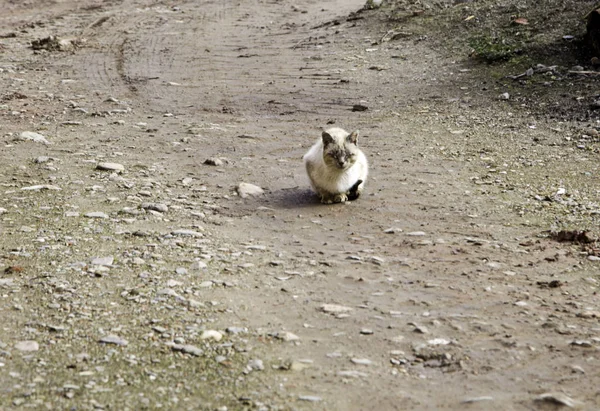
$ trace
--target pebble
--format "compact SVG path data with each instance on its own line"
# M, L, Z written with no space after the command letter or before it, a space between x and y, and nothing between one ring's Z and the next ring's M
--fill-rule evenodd
M175 271L176 271L177 274L182 275L186 275L188 272L186 268L181 267L177 267Z
M175 236L192 237L197 237L195 238L203 237L203 234L197 231L196 231L189 229L180 229L173 231L171 234Z
M366 373L354 370L342 370L337 373L337 375L341 377L346 377L357 378L364 377L362 378L368 377L368 374Z
M287 342L300 340L300 337L290 332L279 332L275 334L275 336L276 338Z
M425 236L426 234L425 232L421 231L416 231L412 232L406 233L407 236Z
M430 345L447 345L451 343L451 341L446 339L441 338L437 338L435 339L429 340L426 342Z
M22 187L21 190L26 191L35 191L48 190L59 191L62 189L61 188L55 185L51 185L46 184L42 185L38 185Z
M237 185L236 190L239 196L243 198L246 198L250 196L259 196L263 194L264 194L264 190L260 187L252 184L242 182Z
M167 205L160 203L142 203L141 207L146 210L155 211L162 213L166 213L169 209Z
M91 265L108 266L112 266L114 261L114 257L112 256L108 256L104 257L96 257L90 260Z
M118 163L106 162L102 162L97 164L96 169L106 171L112 171L120 173L124 171L125 169L124 165Z
M223 161L221 159L217 158L209 158L204 161L204 164L214 166L221 166L223 165Z
M249 330L245 327L228 327L227 329L226 327L226 332L230 334L241 334L249 332L247 331Z
M166 345L170 346L173 351L177 351L193 355L198 357L203 355L204 351L201 349L193 345L187 344L179 344L172 342L170 342Z
M361 329L360 332L360 334L367 335L372 335L374 333L373 330L369 329Z
M372 361L368 359L364 358L353 358L352 357L351 362L358 365L371 365L372 363Z
M403 231L401 228L394 227L390 227L390 228L384 230L383 232L387 234L392 234L404 232Z
M317 402L322 401L322 398L317 396L307 395L299 395L298 400L302 401L313 402Z
M489 396L481 396L479 397L475 397L467 398L460 402L467 404L465 403L473 403L487 401L493 401L494 399L493 397Z
M53 160L51 157L45 156L40 156L34 159L34 163L38 164L42 164L50 161Z
M353 310L353 308L345 306L333 304L323 304L320 308L320 310L326 313L330 313L334 314L345 313L349 312Z
M500 94L498 97L498 99L503 100L509 100L510 98L510 96L508 92L507 92Z
M38 133L27 131L20 133L20 135L14 140L28 141L32 141L38 143L47 144L45 145L51 144L43 135Z
M248 361L247 367L249 370L256 371L261 371L265 368L262 360L258 359L252 359Z
M218 331L214 330L204 330L200 337L201 340L211 339L216 341L220 341L223 337L223 334Z
M1 215L7 212L8 210L4 208L0 207L0 215Z
M579 407L584 404L579 401L571 398L565 394L558 392L550 392L548 393L544 393L535 398L535 401L542 402L546 402L566 406L570 408L574 408Z
M128 341L115 335L110 334L99 339L99 342L105 344L112 344L121 346L125 346L128 345Z
M84 214L84 217L91 218L106 219L110 217L106 214L107 213L102 212L90 212Z
M15 349L19 351L26 352L34 352L39 350L39 344L35 341L29 340L25 340L27 341L21 341L16 343L15 345Z

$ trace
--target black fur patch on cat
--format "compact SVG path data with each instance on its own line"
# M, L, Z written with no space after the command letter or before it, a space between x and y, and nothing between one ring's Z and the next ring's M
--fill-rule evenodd
M347 196L349 201L357 200L360 196L360 191L359 193L358 188L363 182L364 181L359 179L349 190Z

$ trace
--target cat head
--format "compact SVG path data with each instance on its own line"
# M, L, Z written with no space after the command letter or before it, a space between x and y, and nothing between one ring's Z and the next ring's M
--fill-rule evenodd
M325 162L329 167L333 167L344 170L350 167L356 162L358 150L357 145L357 141L359 132L356 131L349 133L342 129L338 128L332 128L322 132L323 152L323 157Z

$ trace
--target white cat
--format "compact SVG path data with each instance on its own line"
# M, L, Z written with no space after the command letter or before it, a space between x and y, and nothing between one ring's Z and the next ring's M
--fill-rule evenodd
M355 200L361 195L368 175L368 164L365 154L357 147L358 131L350 133L338 127L323 131L322 136L309 150L303 157L305 167L313 188L321 198L321 202L326 204L337 203L343 203L348 200Z

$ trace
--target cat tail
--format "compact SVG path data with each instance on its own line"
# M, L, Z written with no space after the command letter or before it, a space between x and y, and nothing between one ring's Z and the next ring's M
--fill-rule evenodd
M357 200L360 196L359 186L363 183L363 179L359 179L349 190L347 196L349 201Z

